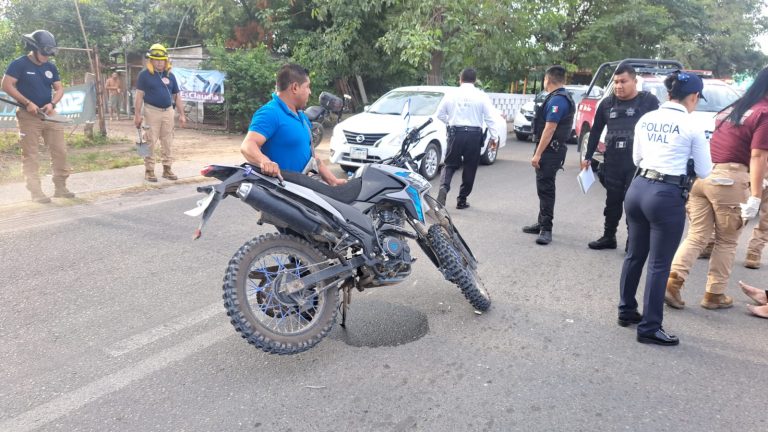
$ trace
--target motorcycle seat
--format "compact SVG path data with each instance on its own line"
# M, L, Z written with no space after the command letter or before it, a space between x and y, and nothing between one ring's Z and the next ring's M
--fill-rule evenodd
M322 107L318 106L310 106L305 109L304 112L310 121L314 121L317 120L322 113L324 109Z
M290 171L282 171L281 174L284 180L288 182L294 183L312 190L318 193L329 197L335 200L349 205L357 199L362 189L362 178L358 178L350 179L346 184L334 187L306 175Z

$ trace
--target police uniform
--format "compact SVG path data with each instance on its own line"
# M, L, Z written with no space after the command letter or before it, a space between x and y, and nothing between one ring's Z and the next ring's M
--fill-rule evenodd
M551 233L553 224L553 217L555 202L556 187L555 182L557 173L563 166L567 152L566 141L571 135L573 120L575 112L575 104L570 95L565 88L560 88L551 92L535 112L533 130L538 142L541 137L547 122L556 122L557 125L550 142L542 154L539 162L539 166L536 170L536 187L540 206L537 224L530 227L523 227L524 231L530 233L542 232Z
M498 140L498 127L492 104L488 95L475 87L473 83L462 83L454 96L447 99L439 108L437 117L447 125L448 139L448 147L441 179L438 200L441 204L445 204L445 200L455 171L463 166L462 181L457 200L457 208L462 209L468 207L467 198L472 191L477 170L481 156L481 151L483 144L483 121L487 125L492 140Z
M692 157L697 177L707 177L712 165L708 144L703 131L694 124L686 108L678 103L670 101L664 103L660 108L645 115L639 120L634 130L633 162L638 166L638 174L633 180L626 194L625 207L628 222L629 242L621 274L620 287L619 324L623 326L638 322L638 341L670 345L677 344L677 338L664 333L662 326L665 287L672 259L683 232L685 224L686 177L688 160ZM643 315L639 315L635 297L644 264L648 259Z
M637 122L643 115L659 108L659 101L654 95L646 91L640 91L632 100L622 100L612 95L600 102L594 121L585 155L585 160L591 160L599 142L604 127L606 127L604 162L600 167L600 175L606 190L606 198L604 212L605 221L603 238L595 242L590 242L589 247L593 249L616 248L615 238L618 225L622 215L622 210L625 194L634 176L636 168L632 156L634 129Z

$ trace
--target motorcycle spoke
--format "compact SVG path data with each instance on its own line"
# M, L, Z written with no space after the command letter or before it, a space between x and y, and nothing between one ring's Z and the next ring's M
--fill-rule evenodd
M280 286L309 275L325 263L308 264L303 257L288 253L271 253L259 257L253 261L248 275L247 286L247 297L255 317L267 327L279 332L288 333L294 333L302 331L314 323L314 318L319 312L321 306L319 292L313 288L305 290L295 295L286 295Z

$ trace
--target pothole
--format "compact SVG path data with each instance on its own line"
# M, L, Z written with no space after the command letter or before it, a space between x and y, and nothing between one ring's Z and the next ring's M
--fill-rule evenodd
M428 320L426 314L411 307L375 300L367 300L361 301L358 297L357 301L353 301L347 315L346 329L340 326L341 318L341 312L337 318L337 323L328 337L332 339L340 340L352 346L359 347L371 347L396 346L416 341L428 333L429 329Z

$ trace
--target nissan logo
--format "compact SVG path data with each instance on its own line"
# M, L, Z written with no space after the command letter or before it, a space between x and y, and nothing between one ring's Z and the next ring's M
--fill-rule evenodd
M358 135L355 140L359 144L364 142L365 138L365 136L361 134L362 135Z

